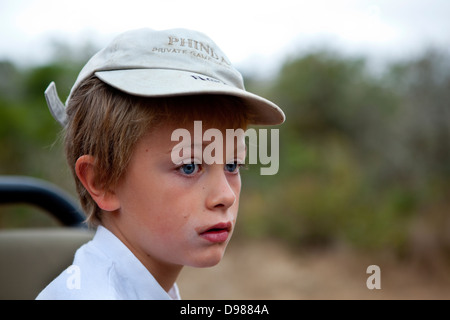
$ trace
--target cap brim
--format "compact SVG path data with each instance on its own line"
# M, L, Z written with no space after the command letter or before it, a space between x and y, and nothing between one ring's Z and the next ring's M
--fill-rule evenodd
M217 94L234 96L241 98L252 114L251 124L256 125L277 125L285 122L285 116L282 110L275 104L270 101L259 96L246 91L226 84L216 79L203 75L185 71L166 69L129 69L125 70L120 70L98 71L94 73L99 79L117 89L132 95L147 97L165 97L186 95L209 94Z

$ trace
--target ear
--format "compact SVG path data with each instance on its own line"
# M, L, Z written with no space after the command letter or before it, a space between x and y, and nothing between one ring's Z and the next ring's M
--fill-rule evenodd
M120 208L120 203L114 192L109 190L104 189L95 179L95 157L88 155L83 155L76 160L75 169L76 173L79 179L85 188L89 193L93 199L102 210L107 211L114 211Z

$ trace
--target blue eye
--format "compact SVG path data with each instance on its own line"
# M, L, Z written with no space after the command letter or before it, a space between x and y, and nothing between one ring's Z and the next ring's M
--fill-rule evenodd
M233 162L233 163L226 164L225 167L226 170L231 173L234 173L238 171L240 166L237 162Z
M189 163L191 164L186 164L182 165L179 169L183 174L190 175L197 172L199 169L199 165L194 163Z

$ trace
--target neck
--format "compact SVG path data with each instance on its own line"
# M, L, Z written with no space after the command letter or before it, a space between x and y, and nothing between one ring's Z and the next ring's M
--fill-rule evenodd
M138 256L138 258L144 265L158 282L167 293L173 286L178 276L181 271L183 266L179 265L173 265L165 263L161 263L148 256L151 259L147 259L145 264ZM151 262L148 260L152 260Z
M156 259L142 250L133 245L114 223L113 223L108 219L102 219L102 225L115 235L136 257L140 261L156 280L167 293L173 286L178 276L181 271L183 266L174 264L167 263Z

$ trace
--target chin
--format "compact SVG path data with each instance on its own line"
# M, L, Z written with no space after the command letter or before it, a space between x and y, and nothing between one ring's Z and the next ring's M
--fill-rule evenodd
M218 264L222 259L224 255L225 249L226 248L216 248L213 250L210 249L206 251L208 252L204 252L195 257L195 259L190 259L190 263L186 264L192 267L201 268L205 268L212 267Z

